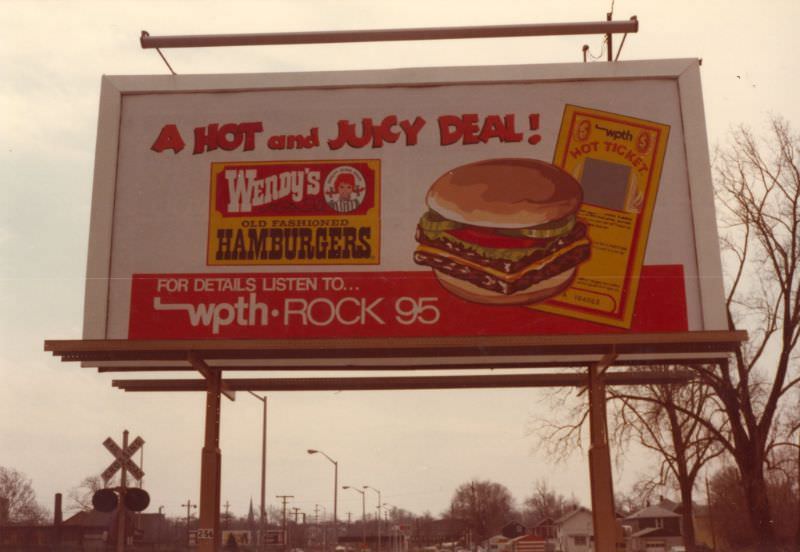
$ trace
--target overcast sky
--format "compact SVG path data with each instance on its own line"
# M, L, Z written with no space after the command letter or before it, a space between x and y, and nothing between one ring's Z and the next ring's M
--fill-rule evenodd
M39 501L51 510L54 492L66 493L86 476L100 473L112 460L101 444L110 435L119 442L124 428L145 439L145 488L152 494L151 511L163 505L168 515L180 515L185 500L198 501L204 405L203 394L127 394L109 387L112 377L60 362L43 352L43 340L80 338L100 77L104 74L165 74L169 71L154 50L140 50L138 39L143 28L153 35L300 31L366 28L427 27L594 21L604 19L612 0L559 2L497 0L482 2L468 0L196 2L46 2L6 0L0 7L4 46L0 51L0 164L4 191L0 216L0 465L18 469L31 478ZM547 392L534 390L474 390L446 392L299 393L270 395L268 490L269 503L278 504L275 495L294 495L291 505L310 513L316 504L331 510L332 470L323 457L306 455L306 448L319 448L340 462L339 484L380 488L384 502L419 513L445 511L455 487L473 477L504 483L520 503L529 494L536 479L545 478L552 487L589 505L588 469L584 453L576 453L568 463L552 463L528 430L548 410L541 408ZM640 18L640 33L628 36L620 60L700 57L710 145L721 143L730 127L743 123L761 129L770 114L780 114L796 125L799 120L797 67L799 3L795 1L615 1L614 19ZM584 42L596 58L601 55L601 37L570 37L352 45L166 50L165 55L178 74L358 69L393 67L578 62ZM245 514L249 499L259 497L261 402L241 393L235 402L224 401L222 416L223 499L235 514ZM625 490L649 461L631 454L616 470L616 488ZM340 492L340 518L360 515L360 496Z

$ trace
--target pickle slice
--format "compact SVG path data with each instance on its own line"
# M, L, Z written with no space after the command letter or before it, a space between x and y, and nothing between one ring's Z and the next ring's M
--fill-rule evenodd
M534 227L508 230L502 232L511 235L517 235L532 238L545 239L558 237L569 233L574 227L576 223L576 217L573 215L548 223Z

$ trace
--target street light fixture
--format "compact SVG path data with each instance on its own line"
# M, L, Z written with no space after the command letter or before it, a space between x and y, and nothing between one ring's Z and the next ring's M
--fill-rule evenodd
M361 494L362 502L362 545L365 550L366 548L366 527L365 504L365 491L349 486L343 486L342 489L350 489Z
M362 488L365 489L370 489L377 493L378 497L377 514L377 523L378 543L377 552L381 552L382 545L381 538L381 491L375 488L368 485L363 485Z
M267 396L263 397L251 391L248 392L262 402L262 445L261 480L260 513L259 529L260 533L259 546L259 550L264 552L266 544L266 519L265 503L266 481L266 452L267 430Z
M334 502L333 517L334 539L334 544L333 542L334 550L338 542L338 519L337 515L338 489L338 462L334 460L323 451L314 449L308 449L307 452L310 456L317 453L322 455L334 465Z

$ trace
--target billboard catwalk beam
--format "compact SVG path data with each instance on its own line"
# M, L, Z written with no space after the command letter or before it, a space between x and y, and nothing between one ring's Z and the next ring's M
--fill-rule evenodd
M474 375L395 377L286 378L241 378L224 380L224 385L235 391L287 392L294 391L344 391L453 389L585 386L589 384L586 373L554 373L548 374ZM166 392L201 391L206 389L206 382L199 379L125 379L112 381L112 386L131 392ZM691 380L691 373L685 369L666 372L613 372L603 375L607 385L683 384Z

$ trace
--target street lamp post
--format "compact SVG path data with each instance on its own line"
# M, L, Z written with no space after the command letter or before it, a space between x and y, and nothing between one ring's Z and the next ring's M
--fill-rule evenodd
M355 491L361 494L362 502L362 547L366 550L366 527L365 504L365 491L349 486L343 486L342 489L350 489Z
M322 451L314 449L308 449L307 454L321 454L331 462L334 466L334 502L333 517L334 539L333 547L335 548L338 543L338 519L337 515L338 489L338 462L334 460Z
M251 391L248 392L262 402L262 451L261 474L260 512L259 531L260 531L259 546L259 550L264 552L266 544L266 529L265 525L266 519L265 503L266 481L266 452L267 430L267 396L262 397Z
M381 552L382 547L381 536L381 491L375 488L368 485L363 485L362 488L365 489L370 489L377 493L378 497L377 514L377 529L378 543L377 552Z

